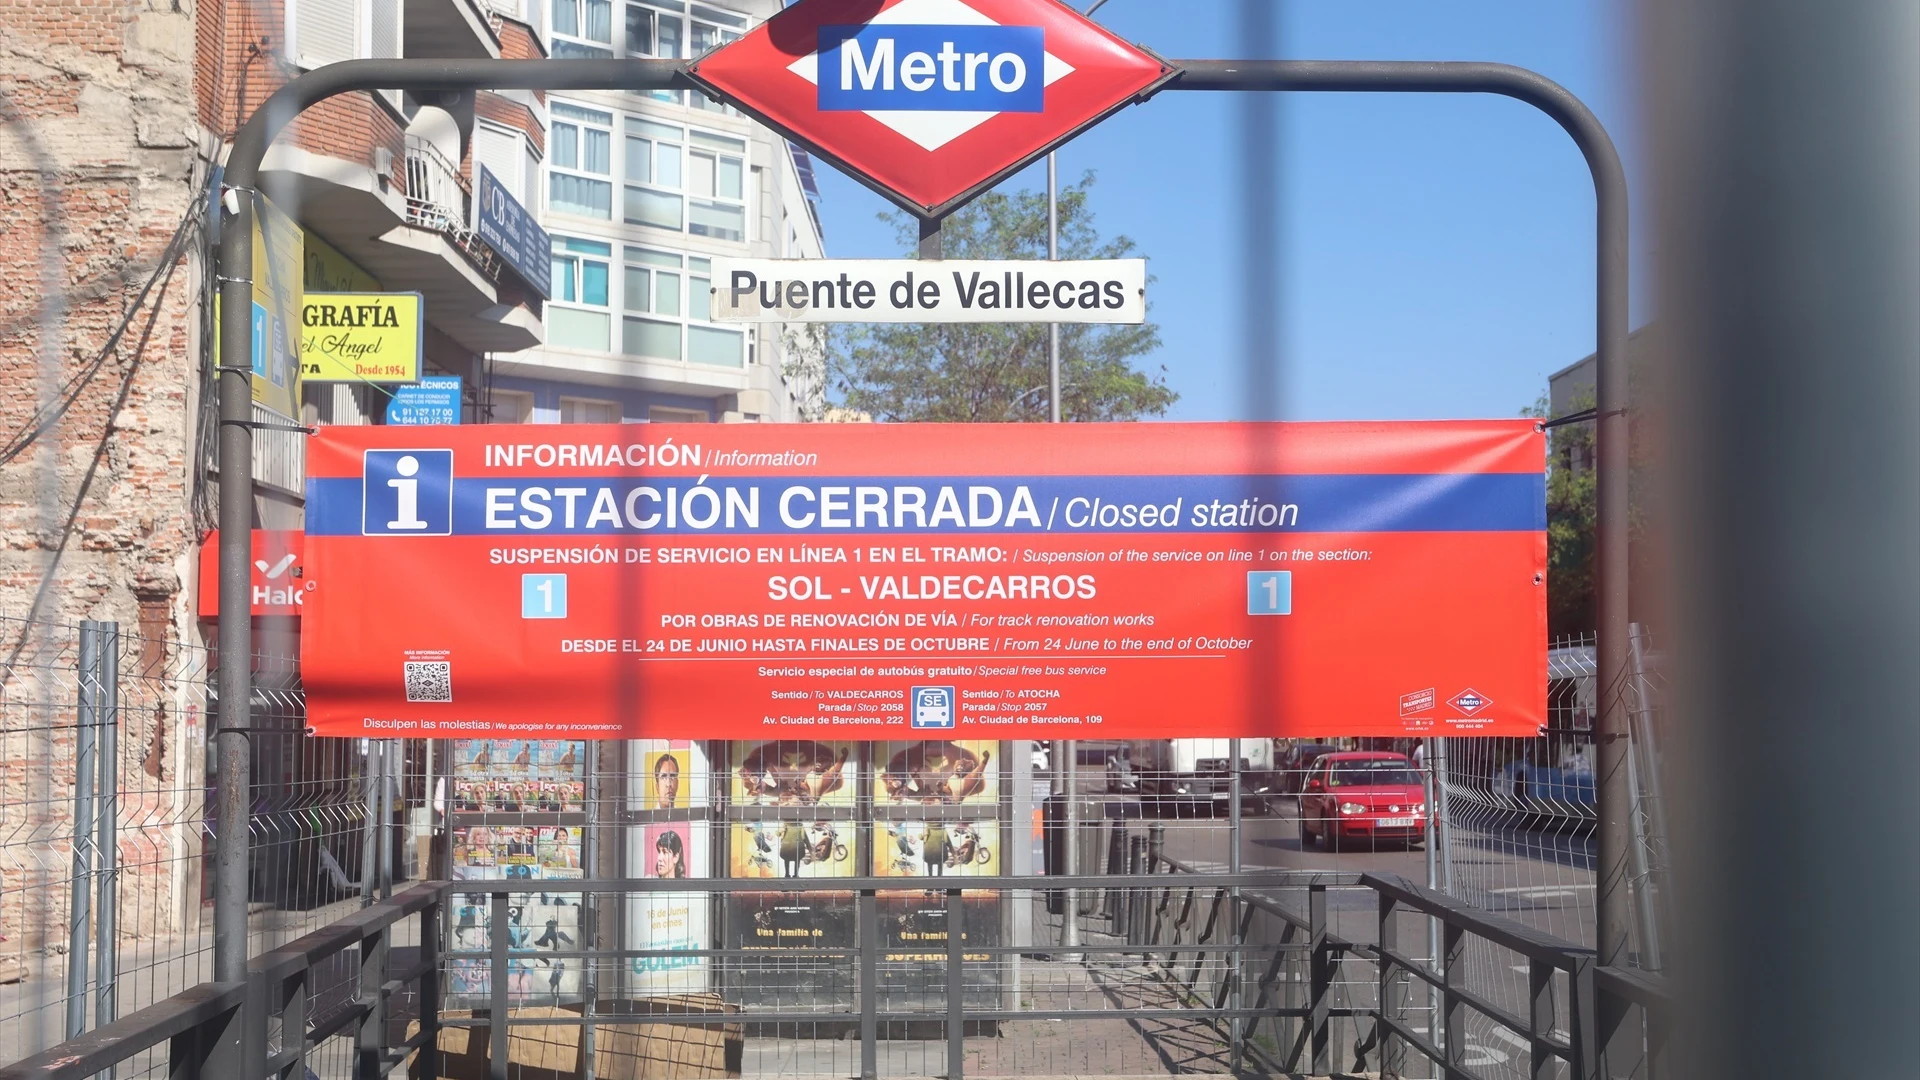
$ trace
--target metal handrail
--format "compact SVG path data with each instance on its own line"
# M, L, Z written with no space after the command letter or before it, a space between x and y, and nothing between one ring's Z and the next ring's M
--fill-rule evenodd
M874 994L860 993L863 1051L883 1024L945 1017L951 1056L959 1057L967 1024L1018 1019L1177 1019L1205 1021L1277 1071L1332 1072L1335 1021L1353 1024L1355 1072L1373 1056L1384 1074L1398 1074L1401 1047L1412 1046L1452 1080L1475 1077L1464 1061L1463 1008L1480 1013L1527 1040L1537 1065L1551 1057L1569 1062L1578 1080L1600 1077L1601 1048L1629 1005L1645 1010L1646 1050L1657 1062L1664 1048L1670 997L1660 976L1596 967L1593 953L1392 875L1261 870L1237 874L1208 874L1157 852L1144 865L1159 872L1011 879L973 878L932 889L957 907L962 891L1120 890L1130 898L1114 914L1115 926L1147 932L1111 945L1088 941L1073 949L1084 960L1114 954L1139 956L1176 995L1169 1007L1096 1009L968 1008L962 997L963 978L949 978L945 1010L879 1010ZM79 1080L171 1040L174 1076L264 1076L302 1069L309 1045L355 1028L358 1054L369 1066L396 1067L411 1051L436 1060L442 1028L485 1028L504 1062L509 1028L526 1025L786 1023L855 1018L844 1006L818 1010L749 1011L672 1009L579 1017L513 1016L503 980L495 984L496 1007L480 1017L440 1017L440 964L451 959L491 959L498 965L529 950L512 946L503 907L525 882L495 880L423 882L253 959L248 983L205 983L0 1071L0 1080ZM859 895L928 890L925 882L865 877L836 879L598 879L566 882L566 892L587 894L768 893ZM1463 986L1463 944L1470 936L1513 951L1527 959L1535 992L1531 1017L1515 1016ZM316 1023L307 1018L305 976L319 961L357 948L361 956L360 994ZM440 951L439 916L453 894L488 896L497 916L487 950ZM1379 943L1348 942L1331 933L1327 895L1333 888L1365 888L1380 901ZM1398 952L1394 918L1404 911L1440 920L1446 944L1440 971ZM1404 1021L1404 985L1412 977L1432 985L1439 995L1437 1023L1445 1040L1424 1037ZM396 923L422 915L422 960L407 972L388 972L386 942ZM392 1040L384 1006L390 995L415 981L420 985L421 1021L408 1038ZM1346 960L1372 961L1381 994L1373 1006L1345 1001L1339 970ZM819 952L858 965L862 987L872 987L883 946L864 937L859 946ZM1033 951L1030 945L961 946L957 936L948 942L947 963L964 967L969 953L992 962ZM1557 1034L1549 973L1557 971L1573 980L1571 1031ZM1255 911L1280 920L1279 940L1247 943ZM1252 1002L1233 1007L1235 984L1265 957ZM269 1058L265 1045L266 1017L278 1015L289 1045ZM1304 888L1305 913L1252 889ZM1277 1025L1278 1057L1250 1044L1261 1022ZM582 950L580 956L627 957L663 950ZM750 955L738 949L701 949L701 956ZM1203 986L1198 976L1211 967L1218 980ZM1208 891L1213 898L1203 914L1197 901Z

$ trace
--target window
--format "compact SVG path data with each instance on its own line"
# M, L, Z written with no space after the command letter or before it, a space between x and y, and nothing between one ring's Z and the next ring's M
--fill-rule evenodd
M636 358L738 368L747 364L747 342L744 330L711 324L711 260L638 245L623 245L616 265L610 243L555 236L552 259L552 299L548 305L547 325L550 345L615 352ZM619 337L610 345L609 338L617 315Z
M612 0L552 0L551 55L555 58L610 58L614 56L612 37L613 13Z
M684 132L682 128L628 116L625 121L625 143L623 220L627 223L680 231L684 226L683 185Z
M745 141L693 130L691 136L693 147L688 154L688 231L694 234L736 241L745 241Z
M559 399L560 409L560 419L562 423L619 423L622 419L622 409L618 402L598 399L563 396Z
M300 67L309 69L340 61L370 58L398 58L401 54L402 0L302 0L285 5L285 39L288 58Z
M551 132L548 210L606 220L611 218L612 182L612 140L613 118L609 113L554 101L550 107L552 117Z
M608 350L611 319L609 308L609 281L612 247L606 243L556 236L553 241L551 297L546 318L549 344L600 351Z
M661 406L653 406L649 408L648 420L653 423L711 423L711 415L707 411Z
M521 424L533 422L534 396L531 392L499 389L493 389L490 394L491 402L489 423L512 423Z
M746 240L747 143L742 139L630 116L624 118L622 219L625 223L741 242Z

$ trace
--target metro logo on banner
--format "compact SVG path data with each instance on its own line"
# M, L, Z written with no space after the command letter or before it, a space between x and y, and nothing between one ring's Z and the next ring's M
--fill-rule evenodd
M1532 735L1546 719L1544 435L1521 421L1296 424L730 425L699 430L613 425L323 428L309 440L302 649L310 724L321 734L497 737L890 739L929 729L965 739L1477 734Z
M804 0L693 64L689 74L707 90L789 135L918 214L940 216L1132 100L1138 100L1174 73L1166 64L1054 0Z

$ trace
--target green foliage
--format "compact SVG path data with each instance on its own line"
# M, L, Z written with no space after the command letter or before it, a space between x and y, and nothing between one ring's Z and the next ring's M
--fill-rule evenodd
M880 324L845 327L828 336L828 379L838 405L888 421L990 422L1047 420L1049 373L1045 324ZM1164 384L1164 367L1152 375L1135 369L1130 360L1160 346L1158 327L1150 323L1137 326L1060 325L1062 417L1074 421L1134 420L1163 414L1178 396ZM1047 234L1045 191L989 192L943 221L943 257L953 259L1045 259ZM1063 260L1134 257L1135 244L1124 235L1103 240L1096 229L1088 198L1094 175L1090 172L1058 194L1059 248ZM903 213L885 214L909 253L917 249L917 222Z
M1597 624L1596 596L1597 472L1594 467L1595 427L1590 421L1559 426L1549 431L1547 489L1548 577L1548 629L1550 638L1593 631ZM1544 396L1522 415L1548 419L1548 403ZM1569 413L1593 407L1591 394L1569 404Z

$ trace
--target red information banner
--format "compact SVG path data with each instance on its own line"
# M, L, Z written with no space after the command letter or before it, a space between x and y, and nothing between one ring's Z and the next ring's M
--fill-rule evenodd
M310 440L302 649L310 725L326 735L588 738L1027 739L1534 733L1546 720L1544 439L1531 420L1498 421L1277 424L872 425L325 427Z

